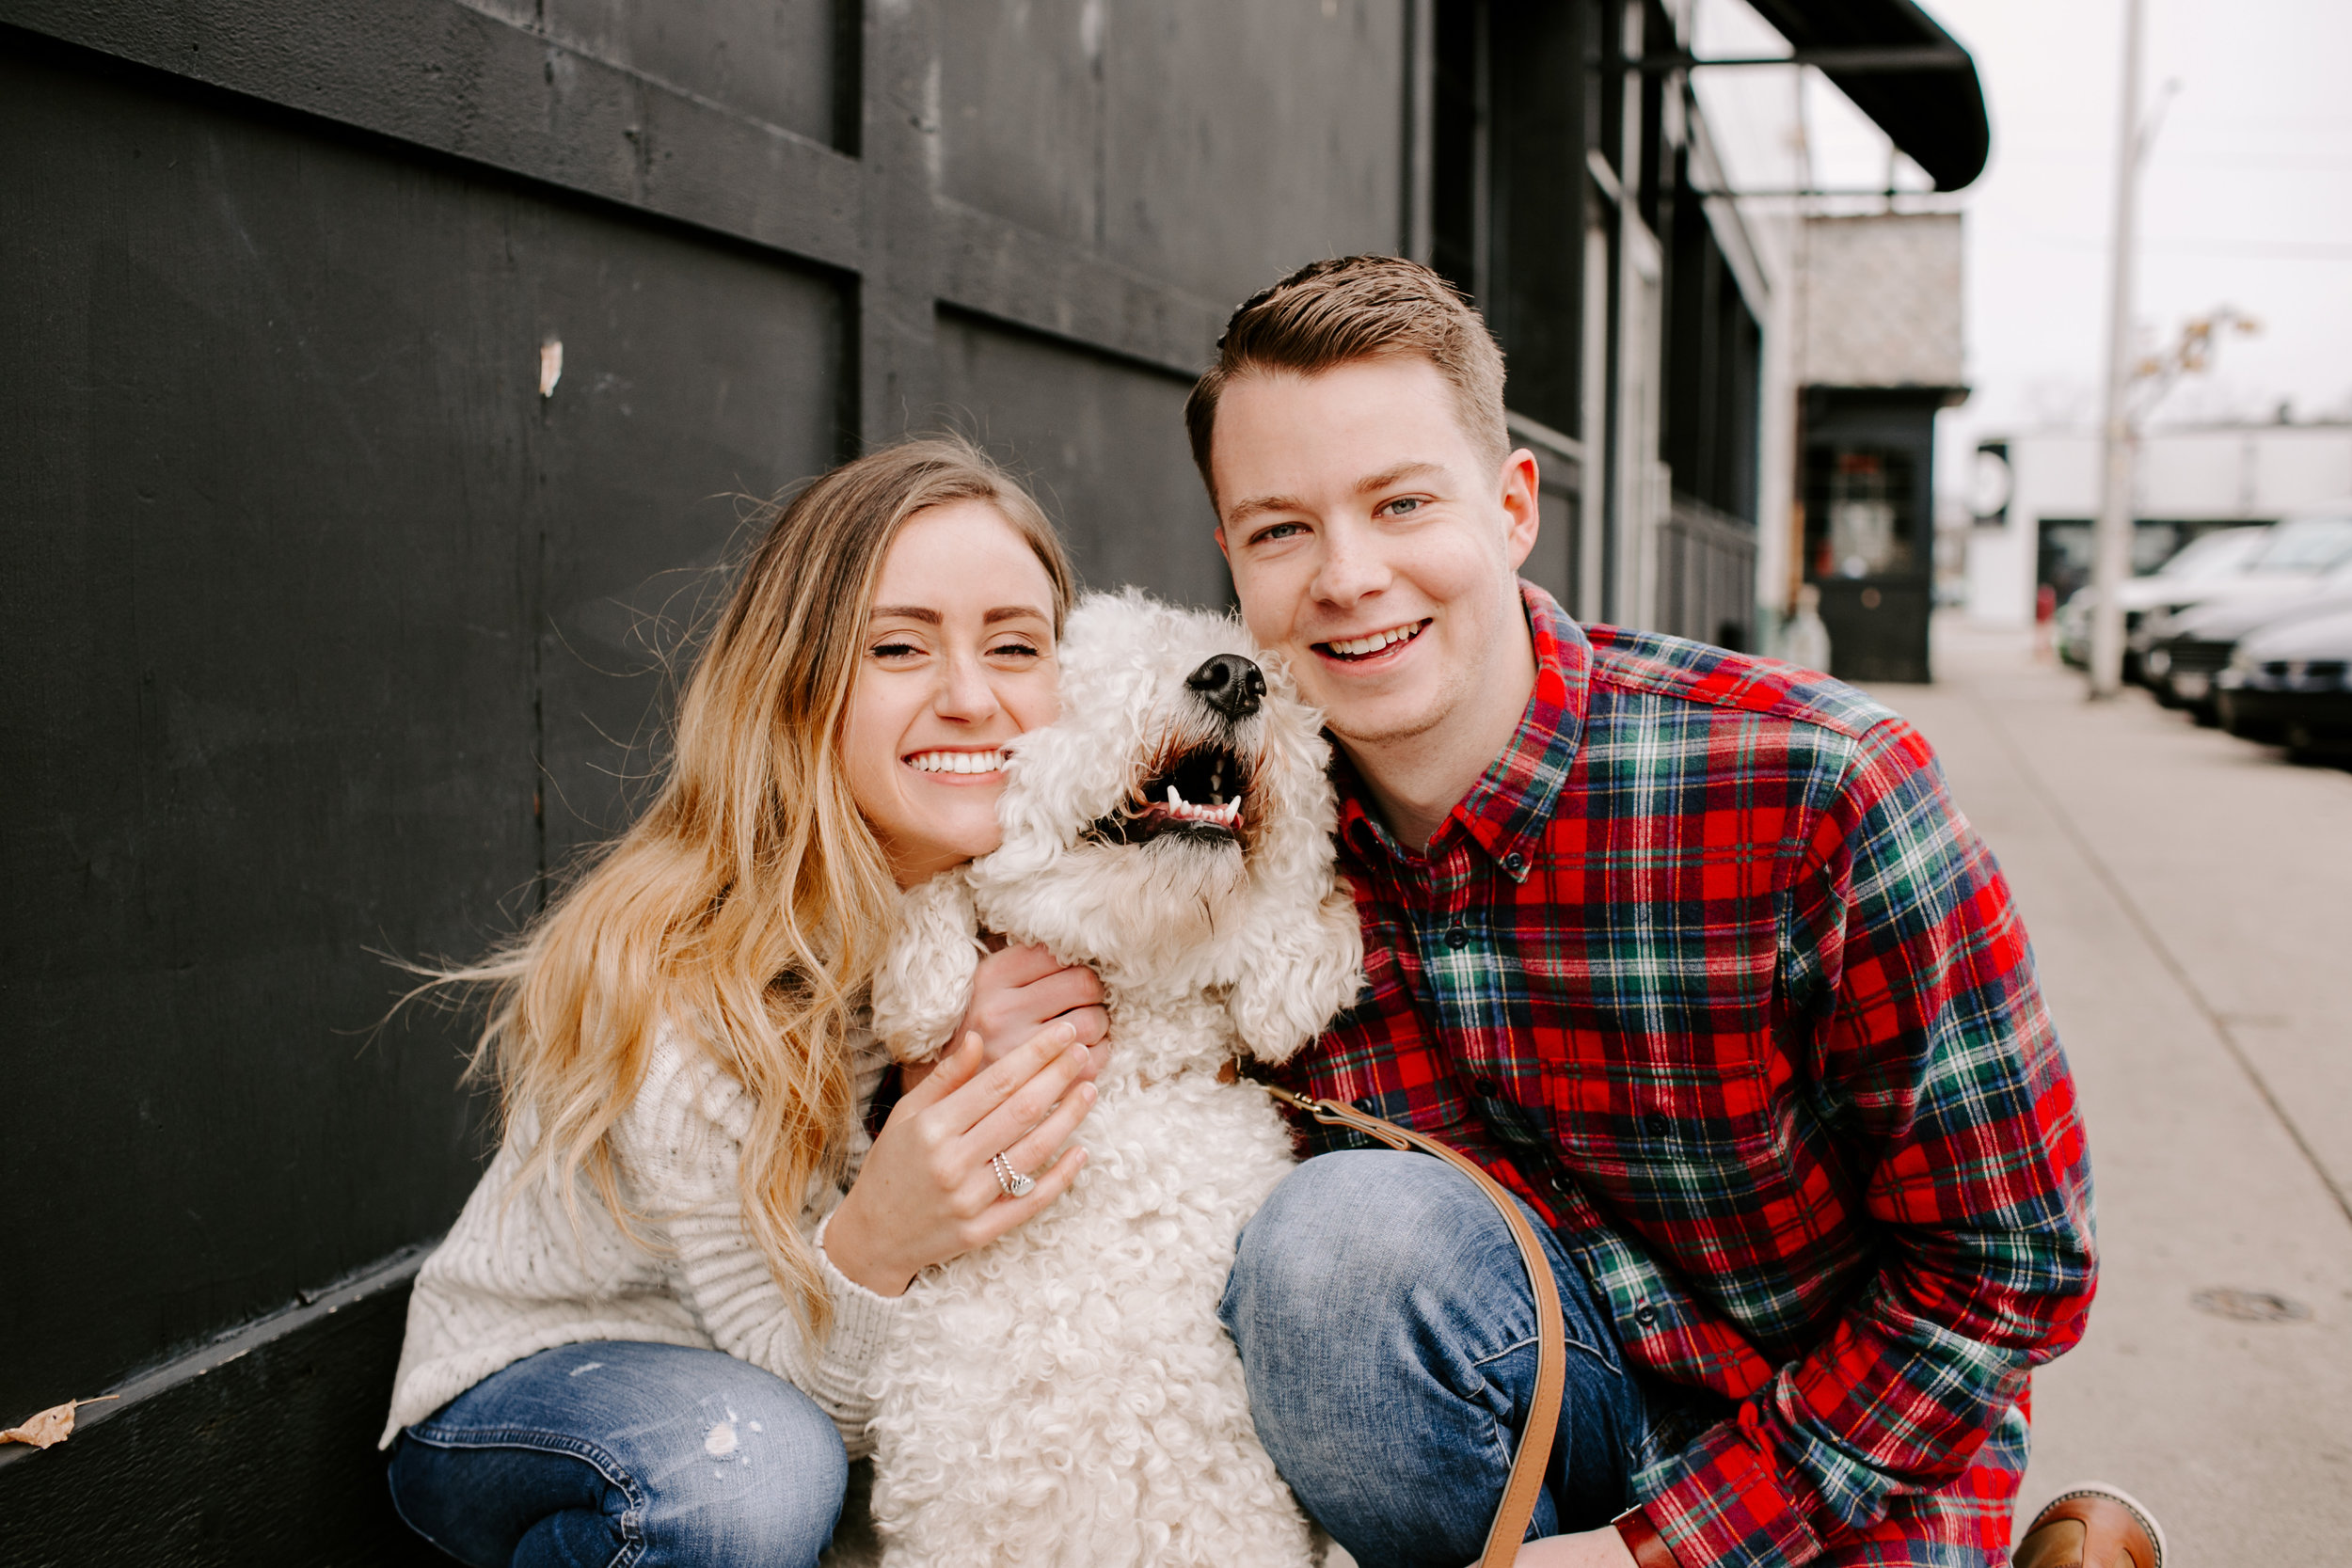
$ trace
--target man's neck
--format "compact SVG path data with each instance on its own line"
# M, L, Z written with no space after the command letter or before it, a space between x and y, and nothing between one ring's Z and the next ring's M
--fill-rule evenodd
M1495 656L1466 686L1453 710L1427 731L1392 741L1356 742L1343 736L1338 737L1384 822L1398 841L1416 852L1423 850L1461 800L1509 746L1534 689L1537 669L1531 632L1515 597L1510 630L1498 638Z

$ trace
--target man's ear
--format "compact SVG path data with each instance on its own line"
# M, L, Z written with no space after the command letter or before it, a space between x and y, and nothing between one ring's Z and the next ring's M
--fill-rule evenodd
M1500 502L1507 517L1506 552L1515 572L1522 565L1534 546L1540 528L1540 473L1538 462L1532 451L1522 448L1511 451L1502 468Z
M901 895L891 945L872 987L872 1023L876 1036L898 1061L927 1060L940 1053L969 1008L975 974L981 954L969 874L961 869L940 874Z
M1220 522L1213 531L1213 536L1222 557L1230 563L1231 557L1225 530Z
M1361 932L1352 891L1344 879L1333 876L1327 892L1312 911L1262 924L1242 949L1240 971L1227 1000L1229 1013L1245 1045L1256 1057L1272 1063L1285 1060L1319 1034L1332 1018L1355 1001L1361 984Z

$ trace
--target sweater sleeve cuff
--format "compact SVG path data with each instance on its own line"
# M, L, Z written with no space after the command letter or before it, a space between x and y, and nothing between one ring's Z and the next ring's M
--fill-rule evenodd
M1767 1451L1734 1419L1704 1433L1671 1462L1664 1485L1644 1499L1642 1510L1683 1568L1795 1568L1820 1556L1825 1546L1807 1521L1801 1503L1781 1481Z
M839 1271L824 1249L824 1239L833 1215L830 1212L819 1221L811 1237L834 1309L834 1324L825 1358L842 1368L862 1371L878 1358L893 1323L905 1307L906 1296L886 1297L852 1280Z

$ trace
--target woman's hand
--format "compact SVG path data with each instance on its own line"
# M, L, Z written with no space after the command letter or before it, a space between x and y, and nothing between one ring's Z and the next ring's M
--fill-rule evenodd
M1063 965L1042 945L1009 946L983 957L976 970L971 1006L952 1038L961 1039L975 1032L981 1037L985 1058L993 1063L1035 1037L1041 1028L1057 1020L1073 1025L1078 1042L1089 1048L1085 1078L1095 1078L1106 1059L1107 1015L1100 978L1085 965ZM932 1070L936 1063L912 1063L901 1066L901 1082L910 1091Z
M981 1246L1041 1212L1069 1188L1086 1161L1084 1148L1070 1148L1048 1169L1037 1169L1069 1137L1095 1103L1089 1053L1072 1022L1057 1020L994 1062L987 1061L982 1038L976 1031L896 1104L854 1182L826 1227L825 1252L844 1276L884 1296L899 1296L922 1269ZM989 1162L1001 1151L1015 1170L1034 1174L1035 1188L1018 1200L1005 1196Z

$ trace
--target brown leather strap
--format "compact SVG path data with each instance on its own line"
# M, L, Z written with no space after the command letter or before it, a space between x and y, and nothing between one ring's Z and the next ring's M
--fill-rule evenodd
M1346 1127L1397 1149L1416 1149L1436 1156L1472 1179L1499 1211L1518 1248L1534 1293L1538 1342L1537 1378L1526 1422L1504 1491L1477 1568L1508 1568L1524 1538L1538 1502L1565 1390L1565 1330L1556 1283L1532 1225L1510 1193L1476 1164L1438 1141L1338 1101L1302 1097L1273 1085L1262 1085L1277 1101L1328 1125Z

